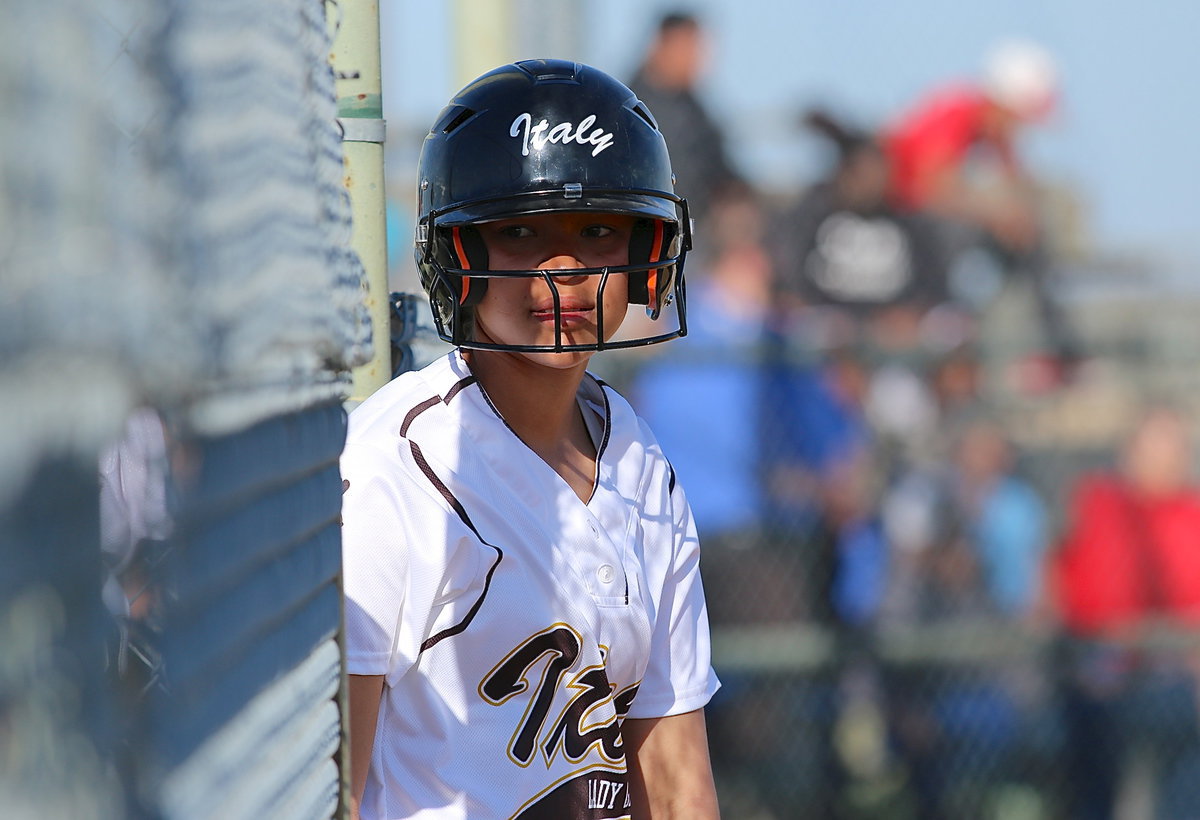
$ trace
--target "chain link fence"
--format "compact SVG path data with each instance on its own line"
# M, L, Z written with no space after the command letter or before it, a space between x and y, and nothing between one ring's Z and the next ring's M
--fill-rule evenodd
M1190 474L1199 346L1187 342L1198 300L1147 265L1113 270L1094 260L1058 275L1057 297L1078 335L1082 355L1067 379L1046 385L1028 376L1041 344L1025 284L1006 280L963 338L942 346L935 334L889 335L888 316L854 317L848 344L815 345L831 317L809 307L781 320L786 294L755 303L745 292L755 270L703 255L689 273L689 337L667 346L593 363L630 398L658 435L692 503L704 546L703 570L714 633L714 662L725 686L709 708L711 747L725 816L741 818L1180 818L1197 816L1199 748L1194 584L1150 579L1198 577L1186 556L1195 538L1195 491L1185 482L1167 514L1150 501L1135 515L1113 500L1087 507L1089 482L1119 486L1130 459L1131 435L1152 407L1183 423L1161 438L1145 469ZM1134 579L1118 590L1106 581L1121 570L1111 557L1144 550L1159 557L1121 567Z
M1095 578L1070 581L1072 552L1110 524L1131 555L1145 547L1137 518L1077 512L1080 488L1096 475L1119 477L1128 439L1150 408L1169 407L1194 437L1200 391L1200 342L1193 321L1200 299L1178 266L1147 258L1108 259L1077 249L1054 256L1049 292L1079 346L1071 363L1050 358L1030 280L973 256L956 275L974 277L975 301L921 318L881 310L872 318L794 304L779 289L754 227L737 221L704 232L688 263L688 337L664 345L598 355L590 367L630 399L655 432L687 493L700 529L716 670L724 685L706 713L723 816L747 820L825 817L843 820L1060 820L1108 817L1129 820L1200 817L1200 734L1195 690L1196 590L1179 591L1175 604L1145 598L1142 567L1107 568L1097 575L1128 575L1138 598L1117 629L1101 631L1074 625L1064 587L1074 582L1103 597ZM430 335L424 298L416 295L422 327L405 349L414 368L446 352ZM1186 555L1200 522L1190 487L1181 540L1164 550ZM1200 579L1187 559L1147 571ZM768 220L785 213L787 203L766 202ZM1190 460L1194 438L1171 445Z
M0 59L0 351L0 645L0 798L6 817L329 816L337 810L338 686L335 469L349 366L363 362L370 343L343 185L324 3L54 0L5 9L12 36ZM1167 401L1192 420L1200 397L1196 297L1148 265L1109 269L1090 259L1062 278L1063 299L1086 354L1069 383L1041 390L1021 288L993 304L974 347L902 349L887 345L891 323L859 345L814 346L810 331L829 323L816 313L764 337L715 287L715 269L700 250L690 272L692 336L659 349L598 357L596 367L650 419L690 496L701 527L717 669L725 684L709 711L713 758L727 818L1186 818L1198 814L1194 632L1169 615L1198 574L1189 563L1171 564L1167 584L1138 581L1150 619L1132 618L1102 640L1069 619L1062 578L1091 564L1066 565L1079 478L1094 468L1117 468L1120 443L1145 404ZM141 471L138 527L105 506L104 462L119 440ZM1099 579L1151 576L1153 567L1097 561ZM426 335L398 342L427 360L443 350ZM1119 519L1134 534L1145 528L1136 514ZM984 487L1005 487L995 512ZM106 542L114 519L127 528Z
M1196 817L1200 736L1196 688L1195 591L1183 580L1176 604L1143 598L1115 630L1079 629L1071 613L1069 555L1110 525L1125 546L1144 547L1129 520L1079 511L1078 495L1094 476L1119 476L1129 437L1151 408L1168 408L1194 436L1200 355L1191 321L1200 300L1154 265L1075 260L1056 275L1056 297L1076 333L1081 355L1069 377L1050 385L1030 376L1041 344L1026 282L1005 281L958 341L888 348L862 324L853 345L814 345L826 316L807 312L789 331L747 320L744 286L721 278L754 276L745 266L715 273L711 247L689 269L689 336L662 346L601 354L591 362L596 373L629 397L659 438L690 500L700 529L715 665L724 685L706 714L723 816L748 820L825 817L849 820L1057 820L1110 817L1126 820ZM414 367L445 352L424 327L416 336ZM1126 569L1141 588L1143 569L1195 580L1200 574L1187 565ZM1194 440L1185 435L1175 444L1190 471ZM1193 489L1179 521L1196 523ZM1199 530L1180 522L1184 553Z
M0 543L6 567L0 577L0 799L5 817L329 817L339 811L341 723L339 481L336 464L346 428L340 400L351 391L350 367L364 363L372 349L362 264L350 245L350 204L345 186L326 2L53 1L5 8L9 38L0 60L0 303Z

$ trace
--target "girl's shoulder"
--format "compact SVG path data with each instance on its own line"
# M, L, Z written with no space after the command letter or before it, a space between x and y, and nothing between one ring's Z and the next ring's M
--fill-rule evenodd
M363 442L382 436L390 440L399 435L403 437L419 416L446 406L451 398L459 391L473 383L473 378L458 352L454 351L417 370L400 374L375 392L350 412L347 437L349 442Z

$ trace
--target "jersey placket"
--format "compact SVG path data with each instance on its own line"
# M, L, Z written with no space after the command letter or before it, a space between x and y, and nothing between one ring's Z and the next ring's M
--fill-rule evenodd
M577 524L571 540L578 545L578 565L588 590L599 606L623 606L629 604L629 588L625 567L623 544L616 543L590 508L585 506L572 517ZM617 535L624 535L623 527Z

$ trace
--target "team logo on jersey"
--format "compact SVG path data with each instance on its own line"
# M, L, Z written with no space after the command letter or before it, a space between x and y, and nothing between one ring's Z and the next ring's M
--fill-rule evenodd
M561 622L529 638L505 657L480 684L479 693L492 705L501 705L520 695L528 696L523 719L509 745L509 755L520 767L529 766L539 747L548 766L560 751L571 761L581 761L594 747L605 761L616 764L625 762L619 722L629 708L637 691L636 685L614 695L603 661L567 676L580 657L582 642L579 632ZM556 719L550 719L559 691L569 692L569 702ZM530 686L530 679L540 671L540 682L535 686Z
M518 766L527 767L540 755L548 769L560 755L572 763L584 764L579 772L532 801L515 816L527 820L556 817L612 818L627 816L629 803L625 757L620 722L629 709L638 690L637 684L615 693L608 679L603 656L600 663L578 669L583 643L578 631L560 622L525 640L490 671L478 687L481 697L497 707L515 699L522 705L522 717L508 745L508 756ZM561 813L569 805L573 811Z
M529 156L531 145L534 150L540 151L548 144L567 144L572 142L582 145L594 146L590 154L594 157L613 144L614 135L599 126L593 127L597 116L593 114L586 116L576 124L564 122L551 126L548 120L544 118L534 125L532 114L525 112L516 117L510 127L510 136L522 140L522 156Z

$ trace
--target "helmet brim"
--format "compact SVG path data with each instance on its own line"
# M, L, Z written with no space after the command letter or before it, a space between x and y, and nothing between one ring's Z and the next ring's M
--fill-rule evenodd
M572 196L558 190L550 192L539 192L452 206L436 217L437 225L448 227L470 223L485 222L543 213L568 212L602 212L678 221L680 215L674 198L660 194L589 192L585 190Z

